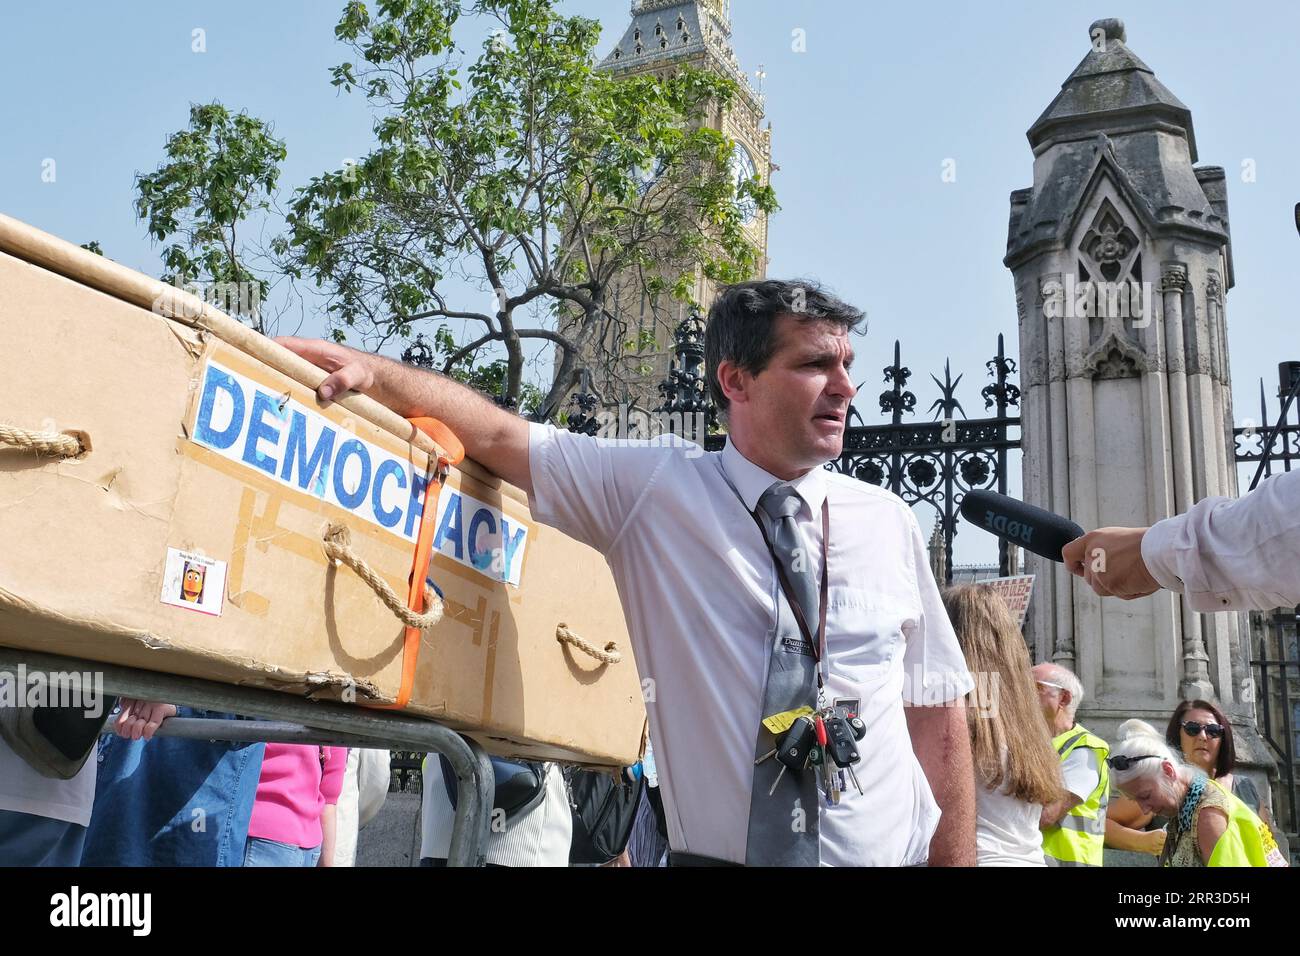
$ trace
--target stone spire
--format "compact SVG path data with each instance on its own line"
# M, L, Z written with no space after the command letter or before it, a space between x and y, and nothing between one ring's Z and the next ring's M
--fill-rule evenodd
M1081 130L1087 131L1111 128L1118 122L1163 120L1181 129L1189 143L1192 162L1197 160L1191 115L1187 107L1156 78L1153 71L1127 47L1124 23L1117 19L1102 19L1090 25L1088 34L1093 47L1062 85L1062 90L1028 131L1029 141L1034 148L1054 135Z
M1064 238L1082 199L1103 164L1145 226L1168 235L1177 232L1222 245L1228 242L1226 191L1221 167L1192 168L1198 158L1190 111L1127 46L1124 25L1119 19L1102 19L1089 26L1091 49L1062 85L1062 89L1026 133L1035 155L1035 189L1014 194L1006 262L1011 267ZM1232 286L1229 249L1227 284ZM1081 141L1090 141L1091 148L1082 148Z
M1130 48L1122 22L1106 18L1088 27L1090 49L1027 133L1033 152L1033 186L1011 193L1006 264L1014 276L1020 336L1025 499L1091 528L1109 525L1142 527L1186 509L1205 495L1236 495L1225 293L1233 284L1225 176L1221 167L1198 167L1191 112ZM1133 602L1103 601L1058 565L1031 555L1027 569L1037 575L1029 621L1038 659L1057 661L1077 671L1086 689L1084 719L1104 734L1123 717L1140 716L1162 722L1180 697L1216 697L1236 719L1246 720L1251 708L1249 671L1239 615L1196 615L1180 596L1164 592Z
M942 582L947 579L947 557L942 525L942 515L938 515L928 543L928 548L930 567L936 581Z

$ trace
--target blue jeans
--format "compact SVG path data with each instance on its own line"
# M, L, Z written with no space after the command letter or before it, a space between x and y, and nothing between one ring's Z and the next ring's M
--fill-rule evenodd
M95 803L82 857L83 866L240 866L244 857L244 846L259 778L265 745L162 737L147 741L130 741L111 735L101 738ZM178 716L234 717L180 706Z
M281 842L257 837L248 837L246 844L243 861L244 867L316 867L322 847L304 848Z
M0 866L30 866L75 867L80 864L87 828L77 824L16 811L0 810Z

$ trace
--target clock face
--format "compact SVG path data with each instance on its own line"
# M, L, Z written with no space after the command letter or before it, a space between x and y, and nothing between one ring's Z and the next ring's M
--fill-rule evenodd
M730 162L733 182L738 191L742 183L757 176L757 168L752 156L744 145L738 142L734 146ZM757 213L757 203L749 196L741 196L737 199L736 206L743 225L748 225L754 221Z
M643 196L662 174L665 167L665 163L662 157L656 157L649 162L636 168L633 172L637 185L638 192Z

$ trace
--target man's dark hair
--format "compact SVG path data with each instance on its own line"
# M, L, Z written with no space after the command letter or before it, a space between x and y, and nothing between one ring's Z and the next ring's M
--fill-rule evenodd
M709 310L704 340L706 374L710 395L720 413L726 414L729 404L719 385L717 374L722 360L730 360L743 370L755 375L767 368L776 346L775 321L781 314L789 314L797 318L834 322L851 331L864 319L863 313L829 293L817 282L803 279L787 280L764 279L733 284L723 288Z

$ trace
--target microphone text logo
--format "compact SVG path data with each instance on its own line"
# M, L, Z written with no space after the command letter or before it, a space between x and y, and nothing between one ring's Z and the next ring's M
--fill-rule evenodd
M997 515L991 511L986 511L985 518L985 527L1001 536L1018 540L1026 544L1032 543L1033 525L1012 520L1003 515Z

